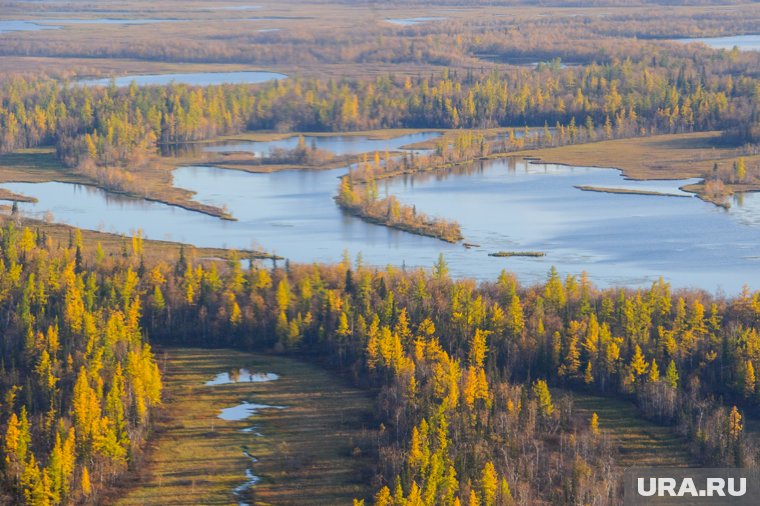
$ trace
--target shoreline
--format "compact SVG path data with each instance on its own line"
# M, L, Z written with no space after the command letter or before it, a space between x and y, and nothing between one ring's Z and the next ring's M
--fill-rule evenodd
M662 159L669 144L687 141L712 142L719 136L716 132L700 132L688 134L676 134L598 141L554 147L529 149L488 154L456 161L448 161L434 165L404 168L373 174L375 181L420 173L429 173L470 165L479 162L520 157L532 163L552 163L557 165L595 167L618 170L624 178L641 181L675 179L688 177L699 178L699 182L685 186L681 189L717 207L727 209L731 206L725 199L738 192L760 191L759 184L727 185L727 195L709 196L704 193L704 179L698 168L682 163L683 156L698 157L709 144L681 148L680 157L672 166ZM361 155L344 155L313 166L293 164L260 164L236 151L218 154L203 153L198 155L157 157L152 165L134 171L134 175L146 184L146 191L112 189L62 166L55 158L50 148L22 150L0 157L0 183L31 183L50 182L71 183L94 187L111 194L164 204L228 221L238 221L235 217L223 208L201 203L193 199L195 192L173 185L173 173L176 169L200 164L224 170L234 170L250 173L271 173L289 170L333 170L345 167L361 159ZM345 205L338 204L345 212L375 224L452 243L460 242L464 237L446 237L426 227L420 228L402 223L393 223ZM653 154L654 161L622 159L625 163L605 163L604 158L613 156L620 161L617 151L623 147L635 150L653 143L661 150ZM321 132L313 134L326 135L367 136L373 138L387 138L412 132L435 131L448 132L434 129L392 129L388 130L353 132ZM689 196L649 191L586 186L575 186L582 191L689 198ZM281 138L305 135L301 132L276 133L270 132L251 132L199 142L204 143L226 139ZM34 197L21 196L8 191L5 195L0 187L0 199L9 201L34 202ZM732 151L713 154L725 163ZM703 160L702 164L712 164L713 160ZM554 157L563 161L551 162ZM579 162L579 156L588 161ZM358 183L367 182L359 178Z
M680 195L648 190L639 190L622 188L600 187L585 185L575 185L574 188L583 191L612 194L622 194L635 195L654 196L684 198L692 198L694 195Z
M387 221L365 212L357 206L346 205L337 195L333 199L341 210L345 213L370 223L383 226L389 228L406 232L421 236L434 238L452 244L456 244L465 238L460 234L456 237L450 236L435 232L431 225L426 223L427 226L416 227L412 225Z
M94 243L100 243L105 250L113 249L112 253L120 255L120 248L125 241L131 241L133 235L119 234L110 232L81 228L62 222L48 222L44 220L27 216L22 213L12 216L9 212L5 213L0 212L0 225L4 225L8 221L16 221L22 226L39 229L60 240L66 239L75 231L79 231L85 240ZM160 239L143 238L147 254L182 249L196 253L199 260L224 261L229 260L231 256L236 255L242 260L247 258L263 260L285 260L285 258L278 255L256 250L207 247L202 247L189 243Z

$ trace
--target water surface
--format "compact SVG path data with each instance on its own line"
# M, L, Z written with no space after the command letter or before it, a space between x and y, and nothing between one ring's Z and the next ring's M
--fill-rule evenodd
M262 479L254 473L250 467L245 470L245 474L247 481L239 486L233 489L233 493L239 498L245 498L245 493ZM258 462L258 459L250 454L247 450L243 450L243 455L247 457L251 464ZM238 506L249 506L249 503L242 501L238 502Z
M152 24L168 22L187 21L173 18L160 19L154 18L82 18L78 19L70 18L59 18L57 19L48 19L34 20L33 23L43 23L49 25L70 25L93 24L128 25L137 25Z
M434 21L437 21L445 19L444 17L413 17L415 18L391 19L384 20L389 23L401 26L413 26Z
M241 382L264 382L277 380L279 376L273 373L253 373L243 367L232 371L217 374L215 378L205 383L206 387ZM285 406L276 406L254 403L245 401L238 405L222 409L217 418L227 421L237 421L246 419L265 409L285 409ZM233 489L233 494L237 497L243 499L248 490L260 481L260 477L255 474L249 465L245 471L246 481ZM241 430L241 432L250 433L258 437L263 437L261 433L255 431L256 427L248 427ZM259 461L244 448L243 454L252 464ZM238 506L248 506L246 502L240 501Z
M283 406L277 406L255 403L245 401L237 405L227 408L223 408L217 418L227 421L237 421L244 420L254 415L261 410L270 409L287 409Z
M376 139L358 135L321 136L311 135L303 136L306 146L328 151L338 156L391 151L395 151L409 145L440 137L441 133L433 132L421 132L384 139ZM203 151L212 152L246 152L251 153L256 157L265 157L271 155L274 150L288 150L296 148L299 142L299 136L292 136L272 141L232 141L205 147ZM417 154L423 150L416 150Z
M721 37L689 38L675 39L677 42L686 43L698 42L703 43L712 48L730 50L736 47L740 50L745 51L756 51L760 50L760 34L746 35Z
M18 31L32 31L58 29L62 28L67 25L81 25L98 24L121 25L141 25L171 22L187 21L189 20L171 19L139 18L132 19L126 18L60 18L56 19L11 20L0 20L0 33Z
M229 10L233 11L256 10L261 8L261 5L232 5L230 6L216 6L212 8L204 8L200 10Z
M479 246L468 248L371 224L341 212L332 199L345 168L325 171L295 170L258 174L201 166L180 168L174 172L175 185L197 192L196 201L227 207L239 221L231 222L157 203L114 196L100 190L62 183L8 183L1 186L17 193L38 197L39 203L19 203L21 211L41 218L47 210L58 220L83 228L128 234L141 227L148 238L174 240L207 247L254 248L273 252L297 262L337 262L346 250L353 257L361 253L365 264L431 268L440 253L444 253L452 275L492 281L503 268L515 272L525 284L543 280L553 264L564 274L586 271L597 285L646 286L661 275L677 287L697 287L738 293L744 283L760 289L760 256L756 252L760 239L760 193L737 195L728 211L687 195L679 188L695 181L628 181L617 170L530 163L513 159L484 162L463 169L413 175L379 182L379 195L392 194L421 212L459 221L466 242ZM598 193L578 190L577 185L667 193L681 197ZM545 258L496 258L487 254L502 251L543 251ZM350 141L333 138L321 142L341 144L332 148L345 153L366 150L371 144L351 148ZM267 145L258 145L257 152L271 148ZM397 138L394 147L410 139Z
M254 373L245 368L240 368L229 372L225 372L217 374L214 379L210 380L205 383L206 386L212 386L239 383L251 382L255 383L273 381L280 377L274 373Z
M129 86L134 81L138 86L153 85L163 86L173 83L200 86L205 86L227 84L256 84L288 78L287 76L279 73L264 71L238 71L236 72L211 72L159 74L151 75L130 75L113 78L83 79L75 81L76 84L84 86L109 86L113 81L117 87Z
M0 34L8 32L25 31L32 31L56 29L61 27L37 24L37 22L33 22L20 20L0 20Z

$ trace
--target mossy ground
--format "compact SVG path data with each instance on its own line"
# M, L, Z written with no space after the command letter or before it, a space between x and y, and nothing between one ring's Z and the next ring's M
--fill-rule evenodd
M374 464L370 449L377 424L372 419L372 400L366 393L350 387L340 378L315 365L288 358L227 350L165 349L156 352L165 373L165 403L145 464L122 489L116 491L118 505L235 504L238 500L231 490L246 482L245 471L252 463L242 452L247 451L258 459L251 470L262 479L251 491L245 502L253 504L326 505L350 504L354 497L370 496ZM261 373L272 372L281 376L277 381L204 386L214 375L241 367ZM244 401L288 407L261 411L248 420L224 421L217 417L221 409L237 405ZM240 432L251 425L256 427L255 432Z

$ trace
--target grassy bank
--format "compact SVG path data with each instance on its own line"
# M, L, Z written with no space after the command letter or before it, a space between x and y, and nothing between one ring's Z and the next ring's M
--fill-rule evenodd
M371 140L386 140L391 139L405 135L427 132L445 132L449 130L434 128L390 128L378 130L365 130L342 132L276 132L252 131L220 137L214 140L266 142L285 139L293 136L302 135L312 137L329 137L338 135L342 137L365 137Z
M165 373L166 403L146 462L118 494L120 498L115 505L230 504L238 501L231 490L246 482L245 471L252 464L243 453L245 449L258 459L251 470L262 480L252 490L248 502L254 504L284 504L295 505L350 504L353 497L366 497L369 493L373 467L367 444L373 433L372 401L366 394L351 388L321 368L292 359L225 350L167 349L157 353ZM272 372L281 376L277 381L209 386L203 385L217 374L240 367L263 373ZM288 407L261 411L248 420L226 421L216 418L221 409L237 405L244 401ZM240 431L255 425L255 432Z
M160 157L155 155L146 163L139 166L130 166L128 173L133 180L124 191L106 187L93 178L64 166L56 157L54 147L26 149L0 155L0 183L18 182L31 183L58 182L95 186L109 192L162 203L224 219L235 219L226 209L194 200L195 192L174 186L172 173L177 167L202 164L228 169L256 173L266 173L284 170L312 169L327 170L346 166L357 161L360 157L352 155L335 156L315 164L276 163L258 159L247 153L233 152L206 153L201 150L177 156ZM223 141L240 142L250 141L265 142L278 140L299 135L331 136L336 135L351 137L365 136L373 140L381 140L432 130L428 129L389 129L373 131L304 133L249 132L201 141L195 144L204 144ZM0 200L34 201L27 197L0 190Z
M15 193L6 189L0 188L0 200L6 200L14 202L22 202L31 203L38 202L36 198L20 194Z
M488 256L497 257L542 257L546 255L546 252L534 251L499 251L497 252L489 253Z
M619 168L626 177L639 180L662 179L680 179L702 177L710 172L715 164L724 168L729 167L742 155L736 147L721 143L721 132L698 132L686 134L662 135L648 137L613 140L551 148L528 150L512 153L513 156L533 157L547 163L557 163L569 165ZM726 184L726 190L730 193L741 191L760 191L760 184ZM701 198L719 204L705 194L704 183L686 186L684 190L695 193ZM760 161L760 156L745 156L747 163Z
M204 204L193 200L194 192L174 186L171 172L181 163L188 164L199 161L195 159L156 158L142 167L131 168L130 173L136 182L125 190L115 190L100 184L94 179L67 168L58 161L53 148L22 149L13 153L0 155L0 183L17 182L33 183L54 182L72 183L98 187L108 192L144 199L199 212L224 219L232 219L231 215L224 209Z

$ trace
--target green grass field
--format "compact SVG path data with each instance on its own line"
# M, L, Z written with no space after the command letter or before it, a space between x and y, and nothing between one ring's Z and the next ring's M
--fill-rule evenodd
M157 352L161 365L165 368L165 405L144 467L116 493L118 505L219 505L234 504L241 500L253 504L325 505L350 504L353 498L369 496L374 463L367 449L374 432L371 398L317 366L286 358L224 350L167 349ZM281 376L277 381L204 386L216 374L240 367L261 373L272 372ZM221 409L237 405L244 401L288 407L261 411L248 420L224 421L217 417ZM262 479L245 499L237 498L231 491L247 481L245 473L251 464L243 450L258 458L251 471ZM255 432L240 431L255 425Z

